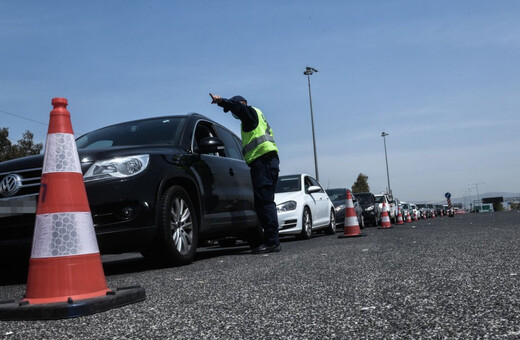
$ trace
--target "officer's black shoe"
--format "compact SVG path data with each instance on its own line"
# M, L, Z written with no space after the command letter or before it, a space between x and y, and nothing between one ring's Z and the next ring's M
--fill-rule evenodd
M268 246L268 245L263 244L259 246L252 248L252 253L255 254L262 254L276 252L280 252L281 250L281 246L280 244L276 244Z

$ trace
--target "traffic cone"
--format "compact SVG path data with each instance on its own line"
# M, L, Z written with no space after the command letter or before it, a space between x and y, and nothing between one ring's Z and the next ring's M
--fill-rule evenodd
M398 207L397 225L401 225L404 224L403 217L402 219L401 209Z
M344 234L337 237L339 238L354 237L359 236L363 236L359 224L355 210L352 197L350 190L347 190L346 199L345 217L344 228Z
M388 212L388 209L385 203L383 201L383 210L381 218L381 224L380 229L385 229L393 227L391 225L391 224Z
M53 98L46 144L36 216L35 227L25 297L18 302L0 303L0 320L27 320L71 318L96 313L145 299L145 290L140 287L129 287L112 290L107 287L89 205L84 184L80 163L72 128L69 112L66 108L68 101L64 98Z
M411 223L412 221L411 216L409 211L407 211L406 217L406 221L407 223Z

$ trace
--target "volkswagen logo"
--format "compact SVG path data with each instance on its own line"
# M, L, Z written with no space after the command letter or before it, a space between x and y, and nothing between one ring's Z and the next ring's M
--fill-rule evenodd
M22 177L16 174L10 174L6 176L0 181L0 195L4 197L12 196L13 195L17 193L22 186Z

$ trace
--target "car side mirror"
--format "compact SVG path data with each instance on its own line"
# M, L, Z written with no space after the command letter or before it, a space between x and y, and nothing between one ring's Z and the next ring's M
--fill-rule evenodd
M321 191L321 187L317 186L310 186L307 190L307 191L309 194Z
M219 152L224 150L224 146L223 142L219 139L215 137L204 137L198 144L199 152L202 154L219 153Z

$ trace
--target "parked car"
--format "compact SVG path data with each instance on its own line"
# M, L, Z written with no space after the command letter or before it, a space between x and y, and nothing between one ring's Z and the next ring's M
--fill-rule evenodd
M254 242L260 233L254 206L253 192L249 168L243 158L240 139L229 130L199 113L176 116L159 117L127 122L105 127L83 135L76 140L86 190L99 247L101 253L118 253L132 251L140 251L146 256L170 265L186 264L193 261L198 243L231 236ZM9 252L18 248L28 257L34 228L36 207L43 161L43 154L7 161L0 163L0 183L4 184L15 178L16 186L1 186L0 203L5 207L30 206L23 212L12 208L9 214L0 215L0 250Z
M329 234L334 234L336 229L335 214L334 207L326 192L314 178L306 174L297 174L293 175L279 176L275 192L275 200L277 207L280 235L295 235L303 239L310 239L313 231L322 230Z
M409 204L410 208L410 213L412 217L415 217L420 218L420 214L419 209L418 209L416 204L412 203Z
M426 204L426 206L428 210L429 217L435 217L436 215L436 210L434 204Z
M326 193L327 193L335 208L335 213L336 227L339 228L344 229L345 218L346 214L346 197L348 189L344 188L335 188L331 189L326 189ZM364 223L363 210L359 204L355 194L351 193L353 203L356 214L360 228L364 228Z
M400 207L403 220L406 220L406 216L408 215L409 212L411 216L411 213L410 204L406 202L402 201L401 202Z
M393 199L391 201L391 197L387 194L376 194L374 196L381 212L383 211L383 203L385 203L386 207L387 207L390 220L391 221L395 223L397 215L396 214L395 205Z
M357 199L363 210L363 219L366 226L367 222L375 226L380 225L381 221L381 211L378 204L376 202L376 198L372 193L368 192L362 193L355 193Z
M419 214L418 218L427 218L431 217L430 211L429 210L426 205L427 204L417 204L417 209L418 207Z
M436 214L439 216L442 214L444 216L448 215L447 214L446 210L445 210L443 205L442 204L439 204L435 205Z

